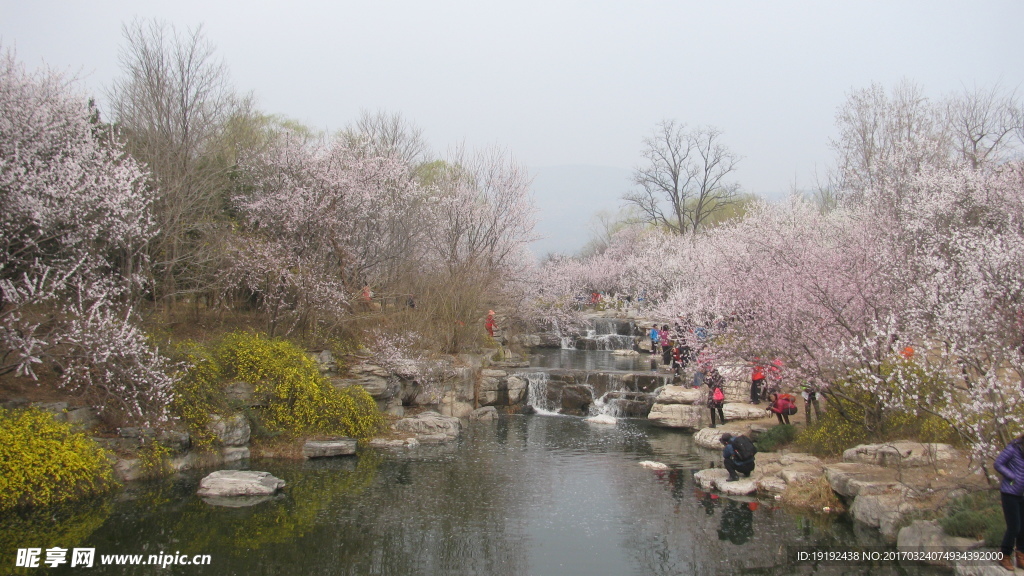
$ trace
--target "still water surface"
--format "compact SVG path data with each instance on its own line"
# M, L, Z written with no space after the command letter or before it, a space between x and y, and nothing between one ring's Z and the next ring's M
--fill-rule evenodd
M71 516L58 517L59 530L49 521L36 534L0 532L5 551L16 545L96 547L96 555L176 553L212 555L212 566L56 568L27 569L17 573L96 574L469 575L879 574L938 574L933 569L888 565L869 567L794 565L786 551L787 544L844 548L854 543L876 545L872 530L858 532L842 521L788 513L768 501L726 499L699 491L691 475L719 456L693 446L691 435L649 427L645 421L620 421L616 427L593 425L578 418L555 416L518 416L487 423L471 423L456 442L399 452L367 452L356 458L304 462L254 461L250 468L269 471L288 482L284 497L247 508L211 507L193 494L204 472L156 482L136 484ZM643 459L669 463L671 471L655 472L638 465Z

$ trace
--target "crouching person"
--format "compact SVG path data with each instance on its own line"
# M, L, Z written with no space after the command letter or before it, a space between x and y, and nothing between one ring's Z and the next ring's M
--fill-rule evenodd
M750 439L743 435L733 436L727 433L722 435L720 439L724 446L723 453L724 466L729 474L728 482L739 480L737 473L742 473L745 477L749 477L755 466L755 455L757 450Z

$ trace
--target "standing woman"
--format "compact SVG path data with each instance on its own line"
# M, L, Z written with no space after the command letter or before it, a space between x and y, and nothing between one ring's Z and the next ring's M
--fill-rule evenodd
M706 380L708 388L708 395L707 404L710 409L711 415L711 428L716 428L716 410L722 425L726 424L723 408L725 397L722 388L724 383L724 379L716 367L708 373Z
M661 330L659 332L659 338L662 354L663 364L667 366L671 364L671 339L668 324L662 326Z
M1010 443L995 459L995 468L1003 477L1000 487L1002 507L1007 528L1001 544L1002 558L999 565L1010 571L1014 571L1014 559L1012 555L1016 546L1016 565L1024 569L1024 434Z

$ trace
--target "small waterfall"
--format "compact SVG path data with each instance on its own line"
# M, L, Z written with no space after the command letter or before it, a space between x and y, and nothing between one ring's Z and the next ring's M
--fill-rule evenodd
M528 386L527 404L534 409L535 413L549 415L557 415L559 406L552 406L548 398L548 391L549 373L541 371L537 372L520 373L519 376L526 379Z
M563 336L561 344L563 349L597 350L601 351L624 350L632 350L636 342L633 334L635 326L632 322L615 319L597 318L592 321L593 327L586 330L583 335L576 338L567 337Z

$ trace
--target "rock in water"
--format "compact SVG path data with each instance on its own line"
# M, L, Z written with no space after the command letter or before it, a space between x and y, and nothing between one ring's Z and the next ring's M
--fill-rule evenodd
M303 456L308 459L313 458L333 457L347 455L355 455L357 440L349 438L335 438L325 440L307 441L303 447Z
M204 498L213 497L213 498L243 496L267 496L272 495L285 486L285 482L273 476L268 472L231 470L222 470L211 473L201 481L197 495Z
M664 463L653 461L643 461L639 463L643 467L648 468L654 470L666 470L670 467Z

